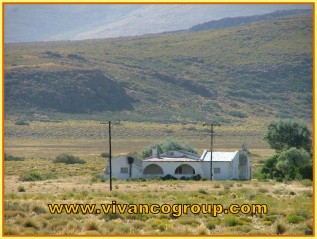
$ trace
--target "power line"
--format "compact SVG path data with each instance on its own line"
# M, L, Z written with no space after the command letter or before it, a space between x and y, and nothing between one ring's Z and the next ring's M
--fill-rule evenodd
M109 188L110 186L110 191L112 191L112 153L111 149L112 151L111 142L111 121L108 121L108 128L109 136L109 162L110 176L110 180L109 181L110 183ZM103 122L100 122L100 124L107 124L107 123Z
M213 144L213 140L214 132L213 127L216 126L220 126L220 124L218 123L209 123L211 124L204 123L203 126L207 126L206 125L210 126L211 133L210 134L211 138L210 151L210 170L211 182L213 178L213 173L212 160Z

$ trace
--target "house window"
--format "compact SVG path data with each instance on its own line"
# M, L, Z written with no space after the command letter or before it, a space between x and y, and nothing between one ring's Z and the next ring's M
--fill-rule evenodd
M220 171L221 173L220 168L214 168L214 173L220 173Z
M121 173L128 173L128 168L126 167L122 167L121 169Z

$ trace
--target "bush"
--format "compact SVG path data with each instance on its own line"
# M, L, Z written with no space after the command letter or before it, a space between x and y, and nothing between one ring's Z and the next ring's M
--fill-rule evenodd
M209 193L207 191L203 189L199 189L198 191L199 193L207 195Z
M214 222L209 222L206 224L206 228L209 228L207 229L212 230L216 228L216 226Z
M104 152L99 155L104 158L109 158L110 154L106 152Z
M19 157L6 154L5 155L5 161L24 161L25 158L23 157Z
M185 180L186 181L190 180L190 178L185 176L183 176L179 179L181 180Z
M31 227L36 229L40 228L39 227L35 221L31 218L27 218L27 220L26 218L23 224L24 227Z
M266 177L271 179L275 179L279 181L282 181L285 176L280 170L276 169L276 165L278 160L278 155L274 155L266 160L265 160L264 164L261 170L261 174L262 174Z
M264 188L260 188L259 187L258 192L263 194L268 192L268 189Z
M166 175L162 177L160 178L165 181L166 180L177 180L177 178L169 174Z
M25 190L24 186L18 186L18 192L25 192Z
M305 150L301 149L297 149L293 147L291 149L284 151L278 156L275 168L277 170L284 174L284 179L289 180L300 179L310 177L312 177L312 168L308 166L311 165L311 156Z
M237 111L230 111L229 114L234 117L243 118L247 118L248 117L245 113Z
M42 175L40 173L33 171L29 171L31 172L27 172L21 175L20 178L21 181L39 181L43 180Z
M91 176L91 183L96 183L97 182L104 181L101 173L97 172L94 172Z
M29 126L29 122L22 120L16 120L15 123L15 125L25 126Z
M200 174L196 174L198 175L191 176L191 178L189 179L197 181L201 180L201 178Z
M301 216L296 214L289 214L286 218L286 220L288 223L297 224L305 220L304 217Z
M55 159L54 161L53 159L53 163L57 163L74 164L84 164L87 162L85 161L80 159L80 158L73 155L65 154L60 154L62 155L58 155Z
M280 223L277 223L276 226L276 233L278 234L282 234L286 232L286 228L284 224Z
M297 169L296 170L296 174L297 178L304 179L310 181L313 179L313 175L312 172L313 174L312 164L302 164L304 165L299 165Z
M224 222L225 226L230 227L231 227L235 226L239 224L239 220L235 217L229 217L225 218Z
M301 184L307 187L312 186L312 181L309 179L305 179L301 181Z
M221 187L220 184L217 183L216 185L215 183L213 187L216 188L220 188Z
M30 171L22 174L19 179L21 181L40 181L49 179L53 179L56 178L56 175L50 172L41 174L35 171Z

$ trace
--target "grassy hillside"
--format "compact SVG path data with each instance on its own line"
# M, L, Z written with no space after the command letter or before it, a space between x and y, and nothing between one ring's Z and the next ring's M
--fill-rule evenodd
M294 15L307 14L311 14L311 10L301 10L295 9L297 10L290 10L276 11L271 13L260 15L247 16L237 17L229 17L218 20L209 21L207 22L195 25L188 29L188 31L193 32L206 31L208 30L223 29L236 26L262 21L266 20L282 18Z
M7 117L19 114L32 118L34 114L41 113L53 118L67 117L97 119L101 117L124 120L169 121L194 121L215 120L223 122L235 122L242 118L277 117L291 117L311 120L312 111L312 20L310 15L301 15L286 18L255 23L223 30L217 30L198 33L191 33L96 40L18 44L5 44L5 100Z

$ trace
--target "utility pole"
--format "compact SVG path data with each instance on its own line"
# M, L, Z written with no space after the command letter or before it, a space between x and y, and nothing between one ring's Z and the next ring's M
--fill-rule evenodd
M109 161L110 177L110 186L109 184L110 188L110 191L112 191L112 158L111 143L111 121L108 121L108 125L109 137ZM107 123L100 122L100 124L105 124Z
M213 127L216 126L220 126L220 124L218 123L212 123L208 124L207 123L203 124L203 126L210 125L211 133L210 137L211 136L210 152L210 170L211 182L213 179L213 171L212 162L213 156L212 158L213 146L213 136L214 132Z

